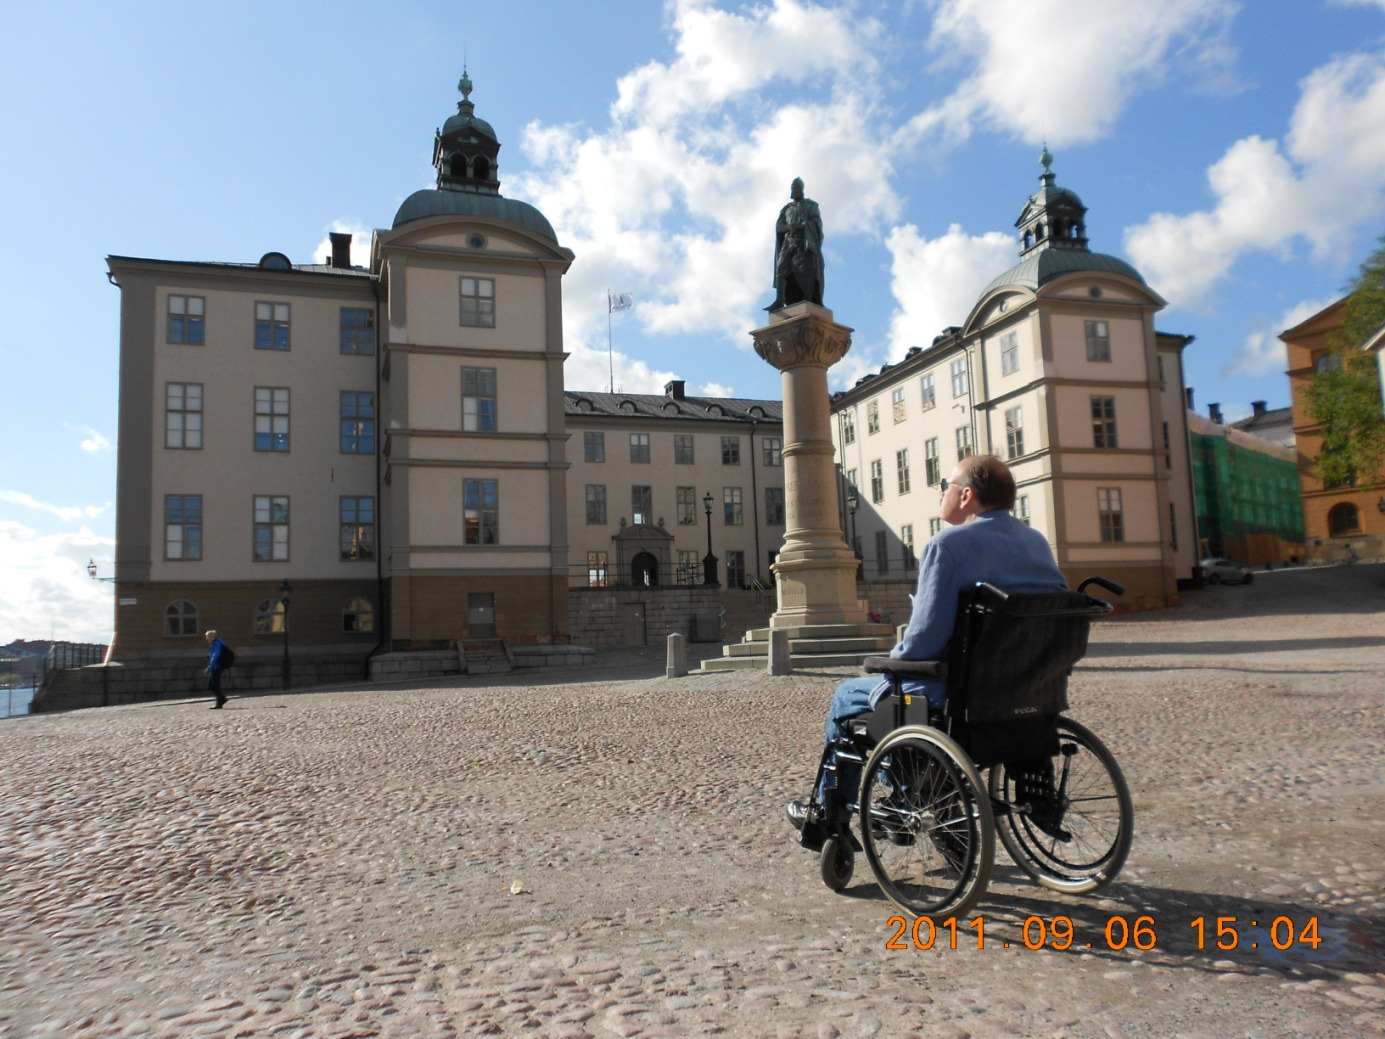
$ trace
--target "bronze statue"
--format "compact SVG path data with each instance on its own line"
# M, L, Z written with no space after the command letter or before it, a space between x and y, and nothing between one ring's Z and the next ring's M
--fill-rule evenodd
M777 221L774 283L776 290L775 302L768 308L772 313L794 303L806 301L822 305L824 285L824 265L821 251L823 232L819 207L815 201L805 198L803 181L796 177L791 184L791 201L782 208Z

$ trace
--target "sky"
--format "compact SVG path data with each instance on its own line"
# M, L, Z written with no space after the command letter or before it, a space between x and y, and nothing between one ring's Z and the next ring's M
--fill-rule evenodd
M1046 141L1057 180L1086 203L1090 248L1130 261L1167 303L1155 327L1196 337L1184 357L1199 409L1218 401L1229 419L1289 403L1280 333L1338 298L1385 228L1385 0L855 0L761 0L414 2L96 4L10 0L0 6L0 209L0 341L17 450L0 472L0 645L19 637L109 641L113 585L88 578L87 560L114 573L119 292L105 277L106 255L249 263L274 250L300 263L322 262L331 229L355 233L355 262L367 263L371 228L388 227L401 200L433 182L432 134L456 110L458 78L468 68L477 113L498 131L501 193L536 204L577 257L563 284L568 389L622 389L658 393L670 378L686 379L689 393L778 398L778 374L754 355L749 335L772 300L773 221L797 175L824 214L827 307L854 332L852 351L829 375L836 390L965 320L982 287L1018 260L1014 222L1041 171L1036 158ZM606 292L632 292L636 306L608 318Z

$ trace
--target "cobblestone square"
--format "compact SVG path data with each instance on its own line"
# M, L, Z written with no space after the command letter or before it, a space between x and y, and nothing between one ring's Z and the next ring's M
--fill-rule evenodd
M845 894L829 893L783 818L782 804L810 784L831 686L848 671L781 676L727 671L664 680L662 649L603 656L599 665L569 674L519 673L424 686L244 697L213 713L205 699L93 710L0 722L6 781L0 804L0 1035L69 1037L664 1036L1196 1037L1385 1035L1385 776L1385 566L1259 573L1253 586L1190 592L1179 609L1102 621L1072 682L1070 713L1102 736L1122 765L1135 797L1136 839L1125 872L1108 889L1066 898L1030 884L999 848L991 890L971 916L927 951L886 947L898 929L862 858ZM1024 922L1072 919L1073 948L1025 948ZM1235 917L1237 948L1216 949L1216 918ZM1122 929L1145 916L1155 945L1138 950ZM1298 941L1312 919L1321 944Z

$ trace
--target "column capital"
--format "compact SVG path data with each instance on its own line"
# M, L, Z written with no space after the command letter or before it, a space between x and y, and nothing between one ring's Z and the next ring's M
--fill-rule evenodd
M843 358L850 348L852 329L833 322L830 311L810 304L797 304L774 315L770 324L751 332L756 352L765 361L781 371L803 366L829 367Z

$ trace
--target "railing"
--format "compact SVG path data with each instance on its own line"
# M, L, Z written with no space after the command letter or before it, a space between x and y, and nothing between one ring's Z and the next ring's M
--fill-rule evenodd
M679 586L701 586L703 582L703 566L699 563L691 566L672 565L666 568L656 566L652 568L628 565L623 567L613 564L602 566L592 566L577 564L569 566L570 585L574 587L609 588L670 587Z

